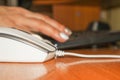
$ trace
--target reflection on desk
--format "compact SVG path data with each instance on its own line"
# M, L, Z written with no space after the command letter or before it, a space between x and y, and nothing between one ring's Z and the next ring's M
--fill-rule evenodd
M11 64L4 63L0 63L0 80L33 80L39 77L41 77L46 74L47 74L48 71L47 71L46 67L42 64L19 64L9 63Z
M90 59L84 58L68 57L69 56L61 58L54 59L50 61L43 63L0 63L0 80L120 80L120 59ZM72 52L76 52L90 54L90 53L94 54L96 53L101 54L99 53L112 54L120 54L120 50L118 48L117 50L111 49L104 49L100 50L72 50Z

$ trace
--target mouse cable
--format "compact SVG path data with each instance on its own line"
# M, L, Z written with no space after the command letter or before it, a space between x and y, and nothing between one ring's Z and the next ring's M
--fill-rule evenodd
M120 58L120 55L116 55L108 54L82 54L69 52L65 52L60 50L56 50L58 51L55 51L55 56L57 57L64 56L68 55L66 56L73 56L77 57L90 58Z

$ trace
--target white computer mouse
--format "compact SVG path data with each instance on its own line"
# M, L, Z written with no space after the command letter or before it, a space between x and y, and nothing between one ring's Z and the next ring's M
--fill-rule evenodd
M56 51L56 47L52 44L48 42L45 41L47 40L37 38L34 36L33 36L29 33L24 32L20 30L15 29L6 27L0 27L0 62L43 62L53 58L55 56L54 51Z

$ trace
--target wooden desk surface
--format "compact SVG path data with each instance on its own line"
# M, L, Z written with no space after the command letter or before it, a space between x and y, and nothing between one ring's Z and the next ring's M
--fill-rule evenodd
M0 63L0 80L120 80L120 59L91 59L81 58L69 57L66 57L62 58L54 59L44 63ZM99 53L110 54L108 53L120 54L120 50L106 49L102 49L98 50L72 50L73 52L86 53L94 53L101 54Z

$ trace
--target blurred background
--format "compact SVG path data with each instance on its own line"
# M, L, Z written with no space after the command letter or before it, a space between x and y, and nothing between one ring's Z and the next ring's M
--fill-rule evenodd
M112 30L120 30L120 0L0 0L0 4L2 5L11 6L20 6L35 12L37 12L45 14L55 19L61 23L65 25L71 29L71 30L76 31L82 31L86 30L91 22L96 21L101 21L109 24Z

